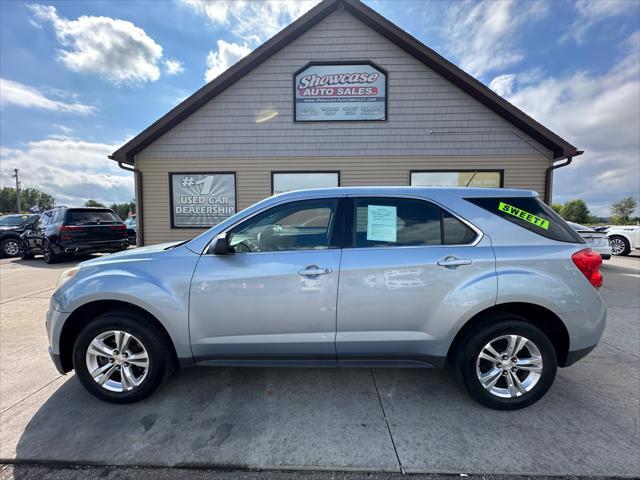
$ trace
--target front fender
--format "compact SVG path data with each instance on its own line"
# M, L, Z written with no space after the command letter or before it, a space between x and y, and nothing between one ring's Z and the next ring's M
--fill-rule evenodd
M52 309L69 314L90 303L98 301L118 301L130 303L146 311L157 319L167 331L174 344L178 358L188 358L192 357L189 339L188 310L189 287L198 257L184 248L182 252L165 252L159 255L150 255L143 258L130 259L124 255L121 260L114 255L113 261L82 266L72 279L54 292L51 302ZM64 322L51 326L50 336L52 343L59 340Z

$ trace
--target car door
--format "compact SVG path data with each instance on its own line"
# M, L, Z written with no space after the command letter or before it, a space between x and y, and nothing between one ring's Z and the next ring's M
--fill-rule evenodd
M459 320L472 311L478 311L494 304L497 291L494 254L488 238L472 226L432 202L417 198L395 197L363 197L353 199L354 234L350 247L343 250L339 284L336 347L339 366L377 363L397 365L423 365L439 366L443 361Z
M50 210L43 213L41 217L38 222L30 233L28 239L30 248L42 249L43 245L43 241L46 229L49 223L51 222L54 211Z
M190 335L195 361L211 364L247 364L259 362L335 365L335 330L337 289L341 251L339 243L341 224L337 198L290 202L269 208L240 223L228 232L228 242L234 253L226 255L203 254L193 275L190 297Z

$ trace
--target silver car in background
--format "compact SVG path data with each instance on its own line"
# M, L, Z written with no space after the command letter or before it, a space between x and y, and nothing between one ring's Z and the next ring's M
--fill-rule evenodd
M100 399L123 404L148 397L172 370L193 366L432 367L450 365L473 399L495 409L518 409L536 402L551 386L558 366L567 367L590 352L601 338L607 313L599 292L601 256L589 249L582 238L530 191L501 189L392 187L367 187L306 190L276 195L247 208L190 241L144 247L87 261L62 273L45 318L52 359L61 373L74 369L84 388Z
M612 247L610 246L608 237L606 232L600 232L588 227L572 222L567 222L567 224L577 232L585 241L585 242L592 250L601 255L602 258L606 260L610 259L612 254Z

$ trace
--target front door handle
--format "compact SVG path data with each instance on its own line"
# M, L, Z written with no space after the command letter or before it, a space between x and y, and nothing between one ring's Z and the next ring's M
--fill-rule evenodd
M462 259L455 256L447 256L442 258L437 261L437 265L445 267L454 267L468 265L472 264L472 259Z
M297 273L302 276L311 276L324 275L328 274L332 272L332 269L328 268L321 268L315 265L311 265L302 270L301 270Z

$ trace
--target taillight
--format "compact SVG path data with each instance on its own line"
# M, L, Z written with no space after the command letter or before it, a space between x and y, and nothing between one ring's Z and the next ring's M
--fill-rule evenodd
M572 261L576 266L585 276L590 283L596 288L600 288L603 282L603 278L599 270L603 260L599 254L590 249L585 249L572 254Z
M122 229L126 229L126 226L123 224L120 224L116 225L111 225L111 229L119 230Z

